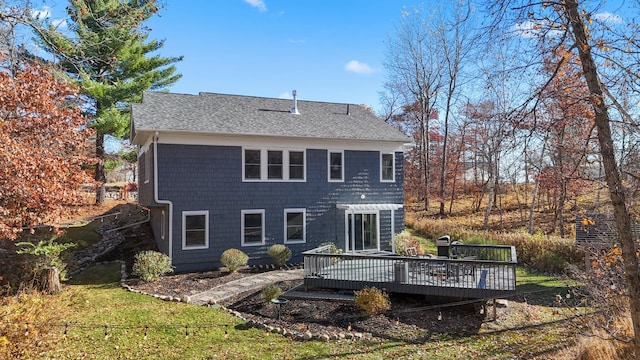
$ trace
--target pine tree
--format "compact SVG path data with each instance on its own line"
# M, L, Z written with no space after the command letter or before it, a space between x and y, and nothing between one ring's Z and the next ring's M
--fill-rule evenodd
M105 150L104 145L105 135L110 135L121 140L127 136L130 122L129 111L131 102L139 102L143 91L164 89L176 82L182 76L176 73L175 63L182 60L182 57L162 57L154 53L163 47L164 41L148 40L149 29L142 24L159 11L159 5L153 0L70 0L67 10L70 19L68 32L59 31L50 21L46 20L41 31L36 31L40 46L53 56L53 61L66 72L71 79L79 84L87 112L91 115L88 125L96 131L96 157L102 160L96 167L95 180L104 183L105 179L104 166ZM104 187L99 185L96 195L96 204L104 202Z

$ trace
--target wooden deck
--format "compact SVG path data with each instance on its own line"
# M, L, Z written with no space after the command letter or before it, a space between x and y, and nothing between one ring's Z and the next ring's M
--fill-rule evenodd
M413 257L399 256L389 253L370 253L328 254L325 247L314 249L304 253L304 286L309 287L358 290L367 287L376 287L391 292L466 298L491 298L515 294L516 286L516 267L517 261L514 248L506 246L478 246L456 245L450 249L458 258Z

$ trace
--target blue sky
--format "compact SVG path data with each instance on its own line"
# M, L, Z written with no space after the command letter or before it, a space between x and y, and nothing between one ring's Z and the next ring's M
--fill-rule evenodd
M392 35L400 20L402 7L419 5L422 1L356 0L242 0L190 1L168 0L159 15L147 23L152 30L150 37L167 40L161 54L167 56L184 55L184 60L176 66L183 78L171 88L172 92L197 94L202 91L270 97L291 97L291 90L297 89L299 99L364 104L378 110L378 95L385 78L383 66L386 38Z

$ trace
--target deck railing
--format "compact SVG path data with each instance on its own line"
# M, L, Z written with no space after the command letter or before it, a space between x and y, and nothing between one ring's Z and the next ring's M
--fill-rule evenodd
M305 287L315 287L357 290L373 286L392 292L408 293L429 295L480 298L503 295L515 292L517 259L514 246L503 246L463 245L452 245L451 250L455 257L448 258L401 256L389 253L357 253L331 254L329 245L303 252Z

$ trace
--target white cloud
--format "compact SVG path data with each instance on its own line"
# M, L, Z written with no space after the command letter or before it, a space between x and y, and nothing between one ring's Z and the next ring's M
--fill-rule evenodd
M356 60L352 60L345 64L345 68L347 71L356 73L361 74L369 74L375 71L374 70L374 69L367 64L365 63L360 62Z
M291 93L289 92L285 92L281 93L278 97L278 98L283 99L291 99L293 98Z
M262 0L242 0L246 3L256 8L260 11L262 12L266 12L267 10L267 8L265 2Z
M515 24L512 28L515 33L519 36L526 38L531 38L540 36L544 35L554 37L562 35L562 31L557 29L549 29L549 26L548 26L531 21L523 21L525 22Z
M56 29L65 28L67 27L67 23L65 19L57 19L51 21L52 24Z
M47 6L44 6L42 10L39 10L35 9L31 10L31 14L34 18L39 19L43 19L51 17L51 8Z
M604 13L599 13L592 16L596 19L606 23L611 23L618 24L623 22L623 19L619 16L612 13L606 12L602 12Z

